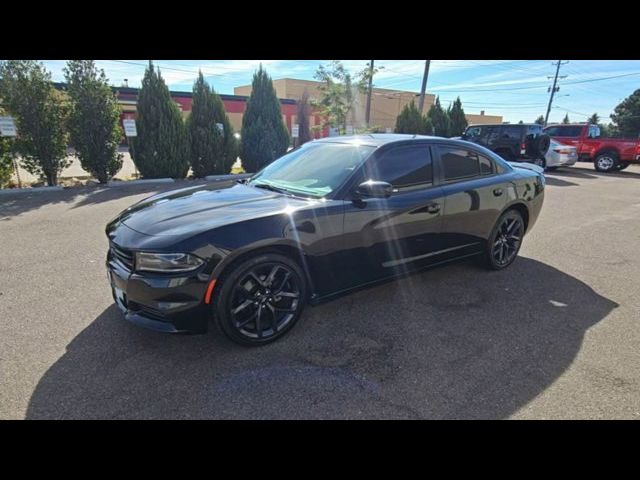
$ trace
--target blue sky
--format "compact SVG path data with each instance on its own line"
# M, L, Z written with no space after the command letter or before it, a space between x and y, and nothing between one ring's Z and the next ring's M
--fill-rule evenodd
M432 60L427 91L439 95L445 107L459 95L466 113L478 113L483 109L488 114L503 115L505 121L516 122L520 120L531 122L539 115L545 113L549 96L546 89L551 85L555 67L550 60ZM549 121L561 121L567 112L572 121L584 121L588 115L597 112L605 121L616 105L640 86L640 60L571 60L561 67L560 91L556 95ZM171 90L190 91L199 68L218 93L233 93L233 87L248 84L255 70L261 62L274 79L288 77L312 80L317 67L329 60L153 60L160 68ZM376 66L385 67L375 76L374 83L376 87L419 92L424 68L424 60L376 60ZM139 87L147 60L98 60L97 65L105 70L111 84L120 85L125 77L131 87ZM54 81L63 81L64 60L49 60L42 63L52 72ZM342 60L346 68L353 73L363 69L368 60Z

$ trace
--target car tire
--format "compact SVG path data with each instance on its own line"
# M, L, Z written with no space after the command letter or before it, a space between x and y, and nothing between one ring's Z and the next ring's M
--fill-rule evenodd
M218 327L230 340L245 346L256 346L265 345L282 337L297 323L305 306L307 297L307 287L304 273L298 264L286 256L276 253L263 253L240 261L230 266L217 281L213 301L214 318Z
M616 152L606 151L608 152L603 152L597 155L594 160L594 167L596 171L605 173L610 172L615 170L618 164L618 158Z
M547 168L546 159L544 158L537 158L532 161L532 163L540 167L544 170L548 169Z
M501 215L494 227L485 248L484 257L484 263L487 268L494 270L501 270L511 265L517 257L521 245L525 230L525 224L522 216L516 209L510 209Z
M558 166L555 166L551 167L547 167L546 169L549 171L554 171L558 170L559 167Z
M541 134L533 140L532 144L533 148L532 155L543 157L546 155L550 147L551 137L545 134Z

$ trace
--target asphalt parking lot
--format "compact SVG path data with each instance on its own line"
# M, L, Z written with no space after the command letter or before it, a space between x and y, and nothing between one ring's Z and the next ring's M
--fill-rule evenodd
M103 226L120 210L154 192L157 187L87 188L0 198L0 419L144 418L401 418L640 419L640 165L615 174L599 174L587 163L574 168L548 173L545 205L536 226L525 239L518 261L505 272L488 272L469 262L445 266L307 309L298 326L283 339L264 348L242 348L226 340L214 329L205 336L170 336L144 330L127 323L113 304L103 264L107 245Z

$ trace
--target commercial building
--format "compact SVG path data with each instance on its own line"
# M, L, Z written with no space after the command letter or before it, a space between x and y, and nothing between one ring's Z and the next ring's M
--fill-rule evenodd
M378 127L382 130L394 129L396 120L402 109L412 101L418 104L419 94L414 92L379 88L373 88L371 104L370 125ZM306 91L311 99L320 99L320 82L288 78L273 80L273 85L278 97L290 99L299 100ZM356 96L350 122L356 128L365 127L366 95L358 92ZM468 124L491 123L502 123L503 116L485 115L482 110L479 114L466 114ZM251 95L251 84L233 88L236 95L247 96ZM435 102L435 95L427 93L424 100L423 113L427 112Z
M382 131L393 131L397 117L405 106L412 101L418 102L418 94L408 91L374 88L372 92L370 125ZM311 99L320 99L319 82L299 79L284 78L273 80L273 85L280 102L283 120L291 134L292 126L298 123L297 112L297 103L306 91ZM234 87L234 95L220 94L226 112L235 131L240 131L247 100L251 92L251 85ZM138 88L124 87L112 87L122 109L122 119L132 119L136 116ZM366 95L358 92L348 122L355 129L365 128ZM189 92L170 91L171 96L186 118L190 112L193 94ZM479 114L466 114L469 124L490 123L502 123L503 116L485 115L482 110ZM427 112L435 102L435 95L427 93L425 97L423 111ZM312 127L322 125L322 117L312 112L308 123ZM311 131L315 138L329 136L329 130L325 128ZM63 83L55 83L55 87L65 91L67 85Z

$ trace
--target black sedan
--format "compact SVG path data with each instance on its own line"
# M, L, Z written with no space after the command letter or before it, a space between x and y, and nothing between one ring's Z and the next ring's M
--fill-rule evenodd
M106 226L110 245L107 266L114 299L129 321L160 331L203 333L212 317L228 338L245 345L261 345L279 338L294 326L307 303L314 303L428 267L476 255L491 269L503 269L515 261L525 233L533 227L543 203L545 180L540 168L527 164L510 164L489 150L469 142L432 137L387 134L328 138L311 142L284 155L248 179L220 184L200 185L155 195L128 208Z

